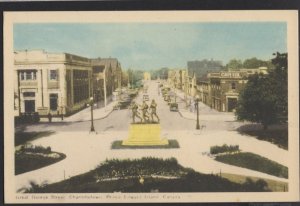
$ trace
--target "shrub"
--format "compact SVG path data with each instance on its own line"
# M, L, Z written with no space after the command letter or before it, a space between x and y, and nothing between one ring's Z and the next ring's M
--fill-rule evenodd
M107 160L96 168L97 177L104 178L122 177L127 176L148 176L152 175L171 176L179 176L178 171L182 171L182 167L180 166L175 158L166 159L166 160L149 157L147 158L138 159L130 160L129 159L123 160L114 159L110 160Z
M31 144L24 144L26 145L22 145L20 151L20 152L24 153L28 152L35 153L40 153L47 154L51 153L51 147L49 146L45 148L45 147L38 145L40 146L36 146Z
M236 152L240 151L239 149L239 145L229 145L229 146L226 144L225 144L221 146L214 146L210 147L210 153L213 154L223 153L227 152L231 153L232 152Z

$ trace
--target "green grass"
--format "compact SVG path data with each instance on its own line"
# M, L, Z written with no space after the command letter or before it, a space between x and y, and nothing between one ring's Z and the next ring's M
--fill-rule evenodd
M257 171L284 178L288 178L288 168L282 165L268 159L252 153L239 153L235 154L228 154L217 156L216 156L215 160L228 164L229 164L241 167L246 168Z
M288 150L288 128L273 129L269 128L271 129L263 130L264 129L256 130L252 130L238 131L242 134L244 134L252 136L260 140L264 140L272 143L275 144L281 148Z
M20 131L22 132L16 132L15 135L15 146L21 145L24 144L29 141L32 141L39 138L49 136L55 133L54 131L50 131L36 132L26 132Z
M88 172L54 184L42 185L41 186L34 184L32 188L25 191L28 193L87 193L136 192L149 192L153 191L164 192L259 192L270 191L267 186L267 183L260 179L257 181L247 181L243 184L232 182L225 178L210 174L202 174L188 168L185 168L178 164L176 159L172 158L171 159L145 158L140 159L128 160L119 160L115 159L106 161L100 165L95 169ZM141 177L145 180L141 183Z
M288 183L284 182L267 179L263 179L267 184L269 189L274 192L287 192L288 190ZM247 178L251 179L254 182L258 181L260 178L250 176L236 175L237 174L222 173L221 175L222 177L227 179L231 181L236 183L243 184L246 182Z
M15 155L15 175L21 174L27 172L42 168L43 167L53 164L62 160L66 158L66 155L61 153L53 152L51 153L55 153L59 155L59 158L48 157L42 156L38 154L30 153L16 152Z
M229 153L241 151L239 149L239 145L229 145L229 146L226 144L225 144L221 146L211 146L210 149L210 153L213 154L225 153L225 152Z
M122 141L120 140L116 140L118 141L114 141L111 146L111 149L165 149L180 148L179 144L177 140L169 140L168 139L169 143L168 145L151 145L139 146L133 145L135 146L126 145L122 145Z

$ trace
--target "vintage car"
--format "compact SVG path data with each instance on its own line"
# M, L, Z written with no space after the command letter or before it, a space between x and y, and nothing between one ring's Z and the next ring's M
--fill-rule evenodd
M145 95L147 94L143 95L143 101L149 101L149 95Z
M178 104L173 102L174 103L170 103L169 107L170 105L170 111L178 111Z
M123 99L125 100L121 100L114 106L114 110L127 109L131 103L131 100L129 99Z

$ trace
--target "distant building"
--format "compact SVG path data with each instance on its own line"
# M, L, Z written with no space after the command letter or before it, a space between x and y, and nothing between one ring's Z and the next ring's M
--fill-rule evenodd
M49 53L42 50L23 51L15 51L14 54L14 83L15 111L16 115L27 113L37 112L41 115L46 115L50 113L53 115L72 113L86 106L87 103L92 94L92 87L91 83L92 75L91 61L87 58L67 53Z
M201 83L200 91L203 97L202 101L218 111L229 112L235 111L240 92L245 86L248 80L249 75L252 75L256 73L260 73L267 74L267 67L261 67L256 69L241 69L238 71L224 71L212 73L208 73L207 77L208 81Z
M222 62L223 61L217 61L212 59L210 60L205 59L200 61L198 60L192 61L188 61L187 64L188 75L191 77L195 76L193 75L195 74L197 80L205 75L209 72L216 72L221 71L223 67Z
M116 94L117 90L121 89L122 77L122 71L120 62L115 58L97 58L91 60L92 67L94 80L93 81L93 86L95 98L96 101L104 100L106 106L107 102L107 97L113 94Z
M148 72L144 72L144 80L149 81L147 80L151 80L151 74Z

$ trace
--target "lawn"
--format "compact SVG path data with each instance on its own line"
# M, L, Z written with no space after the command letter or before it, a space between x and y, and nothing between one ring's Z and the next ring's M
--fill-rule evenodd
M288 178L288 169L287 167L282 165L263 157L256 154L250 153L246 153L240 152L242 153L220 155L215 157L215 160L228 164L229 164L241 167L246 168L257 171L284 178Z
M243 184L248 180L246 179L250 179L254 182L258 181L259 179L260 178L247 176L232 174L226 173L222 173L221 175L222 177L227 179L231 181L236 183ZM268 187L271 191L276 192L284 192L288 191L288 183L284 182L267 179L264 179L268 185Z
M66 156L64 154L60 153L55 153L55 152L51 154L56 154L60 157L55 158L51 157L46 157L34 154L16 154L15 157L15 175L21 174L27 172L42 168L43 167L53 164L62 160L65 159Z
M265 130L264 130L261 128L251 128L251 125L245 125L241 127L237 130L242 134L244 134L252 136L260 140L264 140L272 143L275 144L281 148L288 150L288 129L285 125L281 125L276 128L274 125L274 128L270 127L269 129Z
M55 133L54 131L50 131L34 132L26 132L20 131L15 133L15 146L21 145L26 143L26 142L30 141L43 137L49 136Z
M256 181L248 181L242 184L230 181L217 175L209 174L202 174L188 168L185 168L178 164L176 159L172 158L171 159L145 158L140 159L128 160L119 160L115 159L111 160L107 160L95 169L88 172L57 183L39 186L33 184L31 189L29 189L25 192L32 193L92 193L131 192L215 192L261 192L270 191L266 182L260 179Z
M34 146L30 144L26 144L28 145L22 145L20 149L15 152L15 175L21 174L27 172L34 170L53 164L62 160L66 158L66 154L51 151L51 147Z

